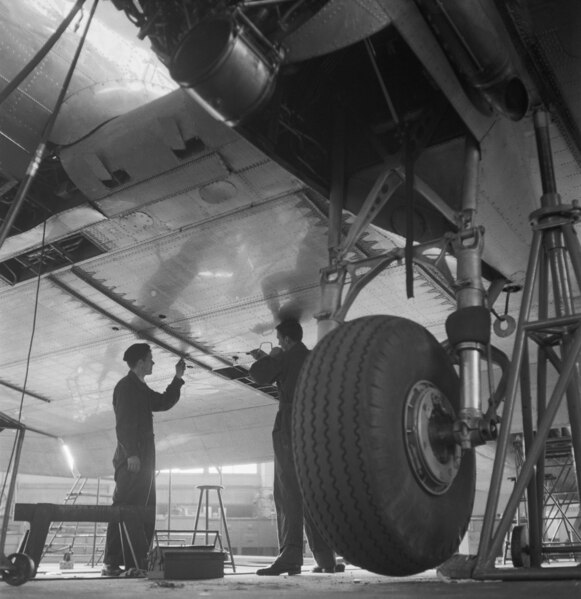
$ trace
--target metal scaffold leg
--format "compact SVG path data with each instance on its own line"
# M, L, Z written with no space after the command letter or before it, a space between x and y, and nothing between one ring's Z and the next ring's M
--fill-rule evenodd
M555 418L565 397L571 436L574 470L578 490L581 476L581 372L579 361L581 346L581 315L574 309L572 280L581 289L581 250L574 226L581 218L581 208L575 203L568 205L562 203L556 188L552 159L547 114L539 110L535 115L535 128L543 192L540 208L531 214L533 237L511 364L508 377L506 397L478 553L472 575L478 579L581 579L581 568L575 566L542 567L550 548L546 542L545 520L547 515L545 469L547 443L555 424ZM495 526L504 467L511 438L511 427L519 385L523 418L524 458L514 484L514 488L499 523ZM528 518L528 534L520 537L520 550L526 559L518 560L522 567L496 568L495 563L525 493ZM536 380L537 384L536 406L532 397L531 384L532 370L529 349L535 343L537 352ZM555 385L549 390L547 369L551 365L558 374ZM535 296L539 309L535 310ZM533 415L536 407L536 423Z

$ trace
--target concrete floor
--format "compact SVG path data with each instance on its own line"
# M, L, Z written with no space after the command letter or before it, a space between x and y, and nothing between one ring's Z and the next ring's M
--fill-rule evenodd
M256 568L265 565L245 556L239 558L236 574L227 568L223 579L184 581L155 580L144 578L100 578L100 569L76 565L74 570L59 571L58 565L41 566L37 577L16 588L0 581L0 596L4 599L14 598L25 599L31 598L118 599L192 599L204 597L211 599L229 599L236 595L242 599L307 599L313 597L322 599L373 598L415 599L430 598L476 598L546 599L551 597L565 599L581 597L581 580L559 581L500 582L450 581L441 580L433 570L412 577L394 578L376 575L351 566L343 574L325 575L310 573L311 563L306 561L301 576L258 577L254 572Z

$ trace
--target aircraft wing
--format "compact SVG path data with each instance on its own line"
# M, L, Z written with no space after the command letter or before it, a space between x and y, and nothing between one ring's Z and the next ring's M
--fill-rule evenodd
M178 356L186 356L188 366L181 400L174 409L154 416L159 468L267 461L273 457L270 434L276 409L272 388L258 389L244 374L252 361L247 352L265 342L276 343L274 327L284 315L301 318L308 347L316 344L320 269L328 264L329 197L336 182L335 161L337 106L348 124L342 144L345 198L343 230L346 234L379 174L387 168L402 168L401 121L415 127L427 119L430 135L413 130L422 147L415 160L416 183L412 233L416 242L425 243L455 229L455 217L461 202L465 135L473 136L481 147L478 222L486 228L485 277L516 288L522 285L530 240L529 213L539 205L540 186L530 105L522 115L503 115L451 59L449 46L435 34L425 2L351 2L297 2L275 93L261 109L232 128L214 117L166 75L160 37L153 39L154 52L137 43L137 29L120 12L134 2L102 3L95 17L99 35L90 39L49 144L50 150L20 214L0 250L0 413L59 438L69 447L82 476L110 475L115 436L111 399L114 385L127 372L121 356L128 345L139 340L151 343L156 364L147 384L160 391L170 382ZM563 202L573 202L581 184L579 161L578 44L569 27L578 11L574 2L559 3L560 10L550 11L542 1L501 11L491 1L481 3L502 32L508 55L532 105L550 105L556 174ZM0 107L2 194L5 218L56 96L79 34L69 34L47 56L44 70L38 68ZM348 315L397 314L421 323L443 342L445 317L455 308L453 289L429 269L414 269L414 298L405 297L406 267L401 261L382 272L362 292ZM3 39L19 51L0 75L8 83L43 42L71 6L57 0L40 4L0 2ZM351 252L358 258L371 257L406 244L406 198L401 188L367 228ZM66 474L70 470L57 441L28 431L20 470L40 474ZM261 20L263 30L277 42L280 5ZM166 43L175 50L179 39L175 15L168 8ZM135 68L119 58L121 46L143 58ZM13 439L7 430L0 434L0 454L9 455ZM512 339L494 336L493 343L509 353ZM258 19L259 3L248 2L246 18ZM551 51L557 38L569 63ZM516 315L520 297L513 295L507 310ZM379 66L385 77L378 79L374 66ZM31 41L24 50L18 39Z

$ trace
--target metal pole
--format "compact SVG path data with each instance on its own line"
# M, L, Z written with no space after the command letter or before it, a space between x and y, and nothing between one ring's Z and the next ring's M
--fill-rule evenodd
M205 495L205 544L208 545L209 541L209 531L208 533L209 527L209 489L205 488L207 489L204 489Z
M97 521L94 524L92 553L90 563L93 568L95 564L96 545L97 527ZM98 477L97 480L96 501L96 505L99 505L100 497L100 477Z
M547 376L548 358L546 350L542 345L537 345L537 429L543 418L546 410L547 398ZM540 259L539 272L539 299L538 316L541 321L548 318L548 310L549 300L548 293L549 289L548 280L548 261L544 252ZM545 505L544 498L545 456L543 450L543 455L537 464L536 474L537 494L537 505L540 506L537 525L542 532L543 528L544 508Z
M6 505L2 523L2 527L0 531L0 559L4 552L11 507L14 497L16 482L23 443L24 440L25 428L20 429L16 429L15 452L11 472L11 477L6 500ZM8 470L7 468L6 476L8 476Z
M172 471L170 467L168 478L168 510L167 527L168 531L171 531L171 521L172 499Z
M539 517L539 505L537 491L537 487L536 470L534 470L526 490L528 506L529 532L529 539L531 562L531 567L540 567L542 559L541 552L542 538L542 529L541 520ZM520 376L524 446L526 455L533 444L534 438L532 406L532 399L530 381L530 370L528 345L525 343L523 354L523 359Z
M525 341L525 333L524 326L529 317L532 302L532 298L537 271L541 242L541 235L540 231L535 231L526 272L527 274L520 308L515 341L507 383L506 397L500 434L498 439L490 485L480 539L475 572L490 567L494 562L495 557L490 549L490 545L498 504L508 446L511 425L514 412L516 395L519 378L519 372L522 361ZM522 488L519 497L522 493Z
M566 224L561 227L565 238L565 243L569 253L569 255L577 281L581 281L581 253L579 250L579 239L572 224Z

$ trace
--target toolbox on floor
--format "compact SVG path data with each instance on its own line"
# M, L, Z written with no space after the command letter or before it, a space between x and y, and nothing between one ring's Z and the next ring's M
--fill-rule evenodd
M158 545L151 550L148 557L148 578L184 580L224 578L224 564L227 553L211 545L198 545L162 546Z

